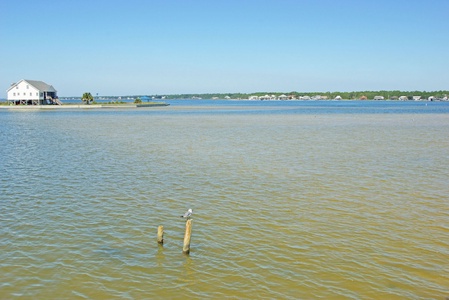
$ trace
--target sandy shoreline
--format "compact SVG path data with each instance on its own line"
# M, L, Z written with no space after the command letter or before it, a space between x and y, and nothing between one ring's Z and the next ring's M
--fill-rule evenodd
M217 105L185 105L157 104L123 104L119 105L103 104L87 105L79 104L68 104L66 105L60 105L20 106L0 106L0 109L11 110L53 110L76 109L82 110L101 109L127 109L150 108L156 108L166 110L186 111L197 110L201 111L204 110L247 110L256 109L252 106L226 105L227 106ZM284 107L275 108L271 106L265 107L258 107L257 110L282 109L289 109Z

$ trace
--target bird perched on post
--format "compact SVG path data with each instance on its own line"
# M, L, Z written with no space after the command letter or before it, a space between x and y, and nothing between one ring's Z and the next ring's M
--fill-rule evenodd
M191 216L193 212L191 208L185 213L186 214L180 216L180 217L188 219L190 219Z

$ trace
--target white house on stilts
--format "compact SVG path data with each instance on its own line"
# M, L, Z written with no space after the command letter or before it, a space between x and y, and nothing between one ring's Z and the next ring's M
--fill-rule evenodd
M54 87L45 83L46 82L31 80L20 80L20 81L11 85L7 91L7 100L10 105L59 105L63 104L58 100L57 92Z

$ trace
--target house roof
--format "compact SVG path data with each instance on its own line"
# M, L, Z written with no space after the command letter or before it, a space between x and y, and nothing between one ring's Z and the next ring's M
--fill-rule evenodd
M40 91L52 92L56 92L56 91L53 86L49 85L46 83L42 81L30 80L24 80L24 79L12 85L11 86L8 90L8 91L16 86L21 82L23 81L27 82L27 83Z

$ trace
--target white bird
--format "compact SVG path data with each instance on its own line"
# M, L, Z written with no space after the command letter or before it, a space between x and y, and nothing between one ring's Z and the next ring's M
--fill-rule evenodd
M180 217L184 218L188 218L186 219L190 218L193 212L191 208L189 209L188 210L185 214Z

